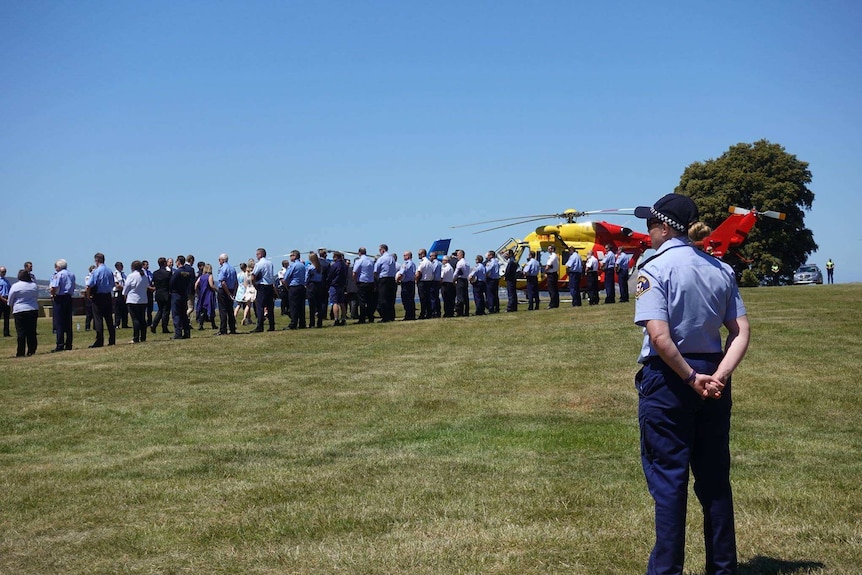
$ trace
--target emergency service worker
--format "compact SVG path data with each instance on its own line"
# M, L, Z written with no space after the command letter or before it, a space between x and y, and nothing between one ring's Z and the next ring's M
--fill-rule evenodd
M650 207L637 207L635 216L646 219L652 246L658 251L638 268L635 321L646 333L638 362L643 364L634 381L639 395L639 418L642 464L648 487L655 503L655 544L648 562L647 575L683 574L689 468L695 477L694 490L703 508L706 573L717 575L737 574L737 558L730 476L729 436L731 405L731 375L744 356L749 342L749 324L731 267L694 247L686 238L687 228L697 217L697 208L689 197L669 193ZM723 324L729 332L723 347L720 330Z

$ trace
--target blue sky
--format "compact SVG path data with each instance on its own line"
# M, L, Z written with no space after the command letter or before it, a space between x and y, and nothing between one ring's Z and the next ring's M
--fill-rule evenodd
M236 265L262 246L278 259L291 249L372 247L384 241L396 252L428 246L435 238L448 237L472 255L497 247L509 236L524 237L536 223L479 235L452 225L511 216L644 205L673 190L687 165L719 156L734 144L767 138L811 165L815 203L805 220L820 248L809 260L822 265L833 257L838 282L862 280L854 259L862 245L859 184L862 174L862 3L846 1L684 2L193 2L61 2L6 0L0 6L0 189L4 210L0 263L13 271L32 259L38 278L49 278L54 260L65 257L81 281L97 250L111 262L191 253L212 263L225 250Z

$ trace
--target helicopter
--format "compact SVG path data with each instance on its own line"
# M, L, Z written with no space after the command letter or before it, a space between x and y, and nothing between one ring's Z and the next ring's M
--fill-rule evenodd
M509 238L495 251L501 256L512 248L515 260L520 263L525 252L534 251L538 254L552 245L561 256L561 263L565 262L573 250L577 250L582 260L586 260L588 251L592 250L595 256L600 260L604 257L607 245L611 245L613 250L621 249L631 255L631 264L633 268L644 251L650 248L650 237L646 234L634 231L630 228L603 221L576 222L579 217L602 214L611 215L633 215L634 208L587 211L568 209L561 213L514 217L454 226L456 228L503 222L507 223L482 230L474 233L483 233L507 227L545 219L559 219L565 221L556 225L541 225L523 239ZM558 284L562 288L568 285L568 278L565 267L561 264ZM539 289L547 289L547 279L543 271L539 273ZM519 278L517 286L519 290L525 289L525 279ZM582 276L581 287L586 288L586 278ZM600 272L600 286L604 280L604 273Z
M561 213L506 218L453 226L457 228L503 222L507 223L481 230L473 233L483 233L507 227L545 219L558 219L566 221L557 225L547 225L539 226L522 240L510 238L495 251L501 256L511 248L518 263L526 251L535 251L537 255L553 245L564 263L573 250L577 250L582 260L586 261L588 251L592 250L596 258L603 259L608 244L615 251L621 248L631 256L630 268L634 270L639 259L647 249L651 249L650 235L604 221L576 222L579 217L599 214L612 215L632 215L634 208L587 211L568 209ZM761 211L730 206L729 215L713 232L694 244L720 260L729 252L746 261L736 250L740 247L759 218L768 217L780 220L785 220L785 213L773 211ZM569 284L565 266L560 265L559 288L564 288ZM547 279L542 271L539 278L540 289L547 289ZM525 289L525 280L519 277L517 289ZM599 286L604 284L604 271L600 269ZM581 278L581 289L586 288L586 277Z
M761 212L753 208L747 209L734 206L729 206L730 216L726 219L710 234L695 244L717 258L721 259L728 253L732 253L746 263L752 263L736 251L743 244L759 217L768 217L782 221L786 219L786 214L774 211L765 211Z

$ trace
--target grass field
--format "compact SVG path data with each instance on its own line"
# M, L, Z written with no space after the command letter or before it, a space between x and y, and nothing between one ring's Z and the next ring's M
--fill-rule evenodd
M0 340L0 574L460 574L643 574L652 538L652 507L640 467L633 377L642 334L632 323L633 303L457 319L217 337L207 329L179 342L158 333L144 344L89 350L93 333L77 332L74 351L54 355L49 320L40 320L40 352L32 358L14 359L14 337ZM732 445L738 540L743 575L790 574L857 575L862 572L862 285L756 288L743 291L754 331L748 356L735 376ZM687 572L702 573L699 509L692 494L689 517ZM131 330L121 330L117 342L131 340Z

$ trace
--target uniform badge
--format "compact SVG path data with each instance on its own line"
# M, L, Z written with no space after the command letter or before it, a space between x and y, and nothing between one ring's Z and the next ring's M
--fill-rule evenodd
M651 288L651 286L649 278L643 275L639 275L637 279L635 297L637 298L647 291Z

